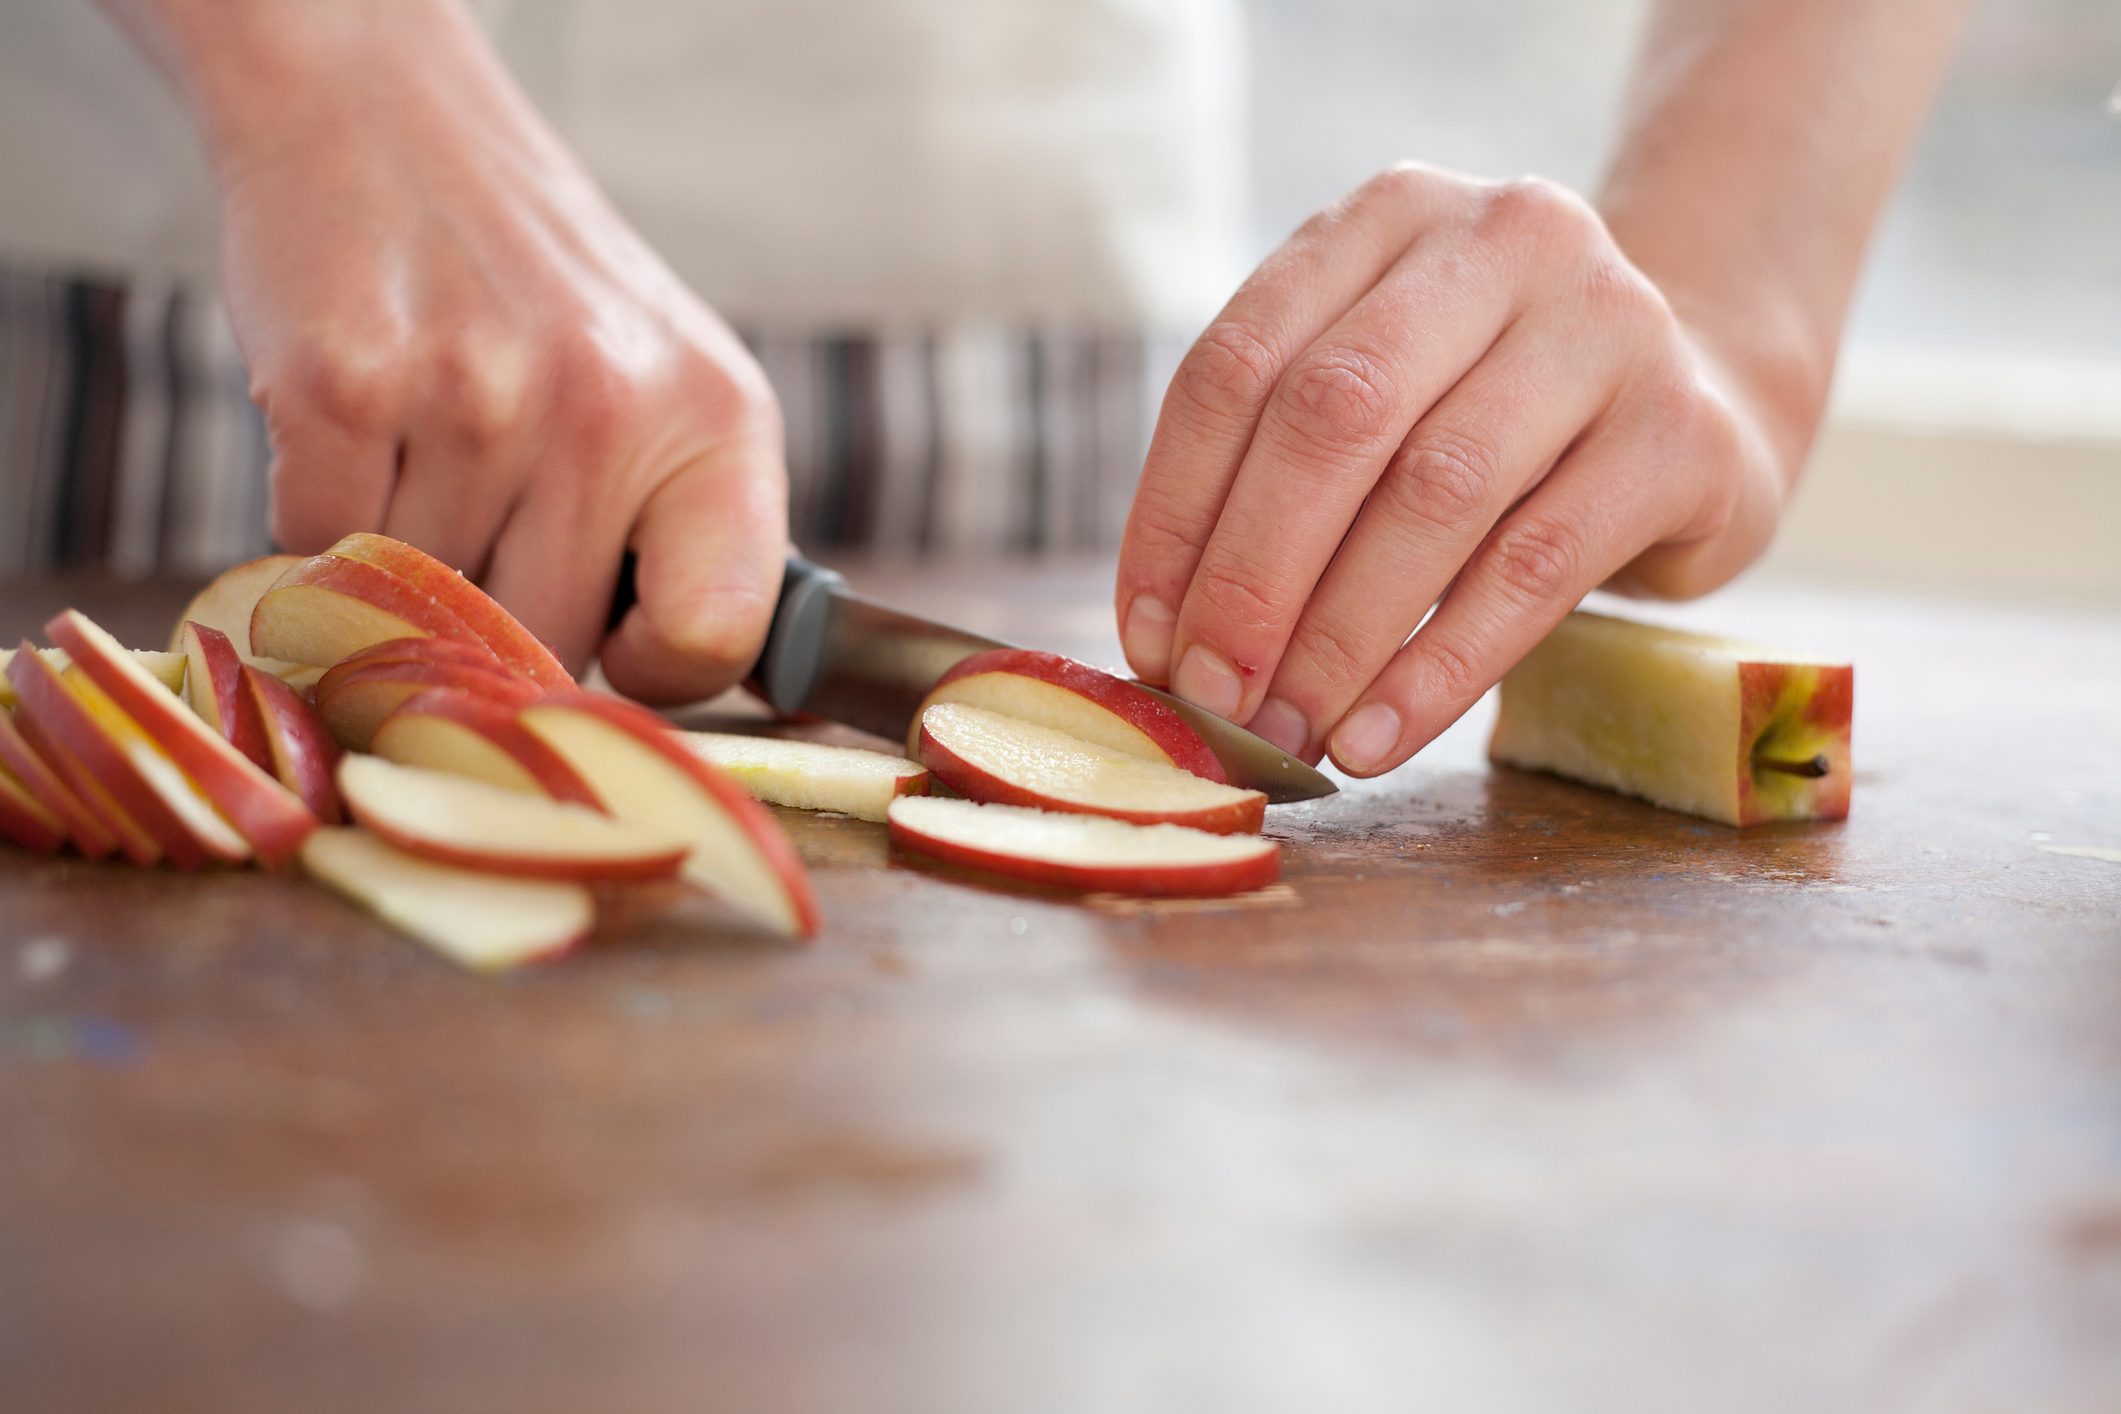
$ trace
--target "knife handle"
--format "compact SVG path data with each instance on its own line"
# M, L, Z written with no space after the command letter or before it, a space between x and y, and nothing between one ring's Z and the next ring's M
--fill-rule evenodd
M760 657L745 677L758 683L762 693L779 710L790 711L804 699L816 671L822 638L821 623L833 592L845 586L839 573L818 565L791 551L787 556L776 608ZM629 550L623 557L614 589L605 632L613 632L638 600L635 554Z

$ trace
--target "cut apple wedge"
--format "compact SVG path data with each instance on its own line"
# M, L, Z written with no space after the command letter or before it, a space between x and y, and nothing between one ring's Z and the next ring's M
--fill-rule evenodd
M600 799L569 762L519 721L516 708L460 689L437 688L415 695L390 715L374 733L373 753L399 764L460 775L500 787L602 810Z
M482 644L432 636L389 640L372 645L347 656L334 667L350 671L356 667L385 663L442 663L511 676L520 676L498 661L494 654Z
M93 835L77 837L77 845L89 858L101 858L113 852L131 863L145 868L161 861L162 851L155 839L119 805L116 799L101 785L86 763L46 730L36 718L17 707L15 722L21 736L63 785L68 796L93 820ZM87 837L94 844L80 844Z
M241 649L247 647L251 615L258 600L288 570L301 561L301 557L287 554L274 554L246 561L221 572L190 600L172 630L170 648L174 653L183 653L182 633L185 622L196 622L220 631Z
M326 828L315 831L300 850L303 866L311 876L373 912L380 919L469 969L492 971L563 953L587 937L594 923L594 903L590 890L576 883L503 877L454 867L415 857L358 828Z
M159 687L109 634L77 611L67 609L47 624L48 636L73 656L76 666L144 730L236 828L260 857L271 860L291 854L317 822L301 801L199 719L185 704Z
M164 652L157 650L129 650L140 667L174 695L185 691L187 672L187 660L181 652ZM15 706L16 696L11 684L5 675L9 663L17 650L0 650L0 708ZM70 655L58 648L40 648L33 650L49 662L55 671L63 673L72 661Z
M1226 769L1195 730L1170 707L1137 684L1061 655L1020 649L997 649L971 655L947 672L925 698L909 733L908 754L918 756L920 719L929 705L959 703L1040 725L1114 751L1171 766L1211 781L1227 784Z
M241 673L244 695L261 721L272 771L281 784L296 795L323 824L336 824L345 816L334 778L342 752L314 707L280 678L253 665L242 665Z
M24 737L12 712L0 709L0 766L4 766L40 803L61 821L76 850L89 859L103 859L118 847L117 836L54 769L50 762Z
M332 546L328 553L375 566L430 597L457 616L508 668L521 673L549 690L575 687L575 681L550 650L510 613L464 575L413 545L382 535L362 532L348 535Z
M927 793L930 773L917 762L880 752L794 740L708 732L679 732L677 738L686 749L728 774L757 799L784 807L840 813L881 823L892 800L900 796Z
M614 817L680 836L691 844L682 876L786 936L808 936L816 930L819 914L810 881L790 842L770 813L731 779L686 749L659 716L619 699L578 691L551 695L521 710L519 720L571 763Z
M354 819L393 846L434 861L501 874L584 880L652 879L674 875L685 858L688 844L673 831L614 818L589 808L540 799L461 776L400 765L374 756L350 755L342 760L338 777L340 792Z
M358 662L350 661L333 668L319 683L315 693L318 710L336 739L349 750L369 750L382 723L413 697L438 688L455 689L517 708L537 699L543 690L527 679L505 671L437 660L425 662L409 660Z
M939 860L1041 884L1149 896L1209 897L1249 891L1274 882L1279 876L1279 845L1261 837L1209 833L1170 824L1136 825L1108 818L932 797L907 797L894 801L889 811L890 838L904 849Z
M969 799L1058 811L1102 815L1139 824L1170 823L1214 833L1258 832L1264 820L1265 795L1215 782L1161 763L1106 748L1033 723L959 703L939 703L925 710L920 725L920 759L944 784Z
M255 701L243 683L244 665L231 640L216 628L189 621L180 628L179 638L187 665L185 693L195 713L247 758L264 769L273 768L264 722Z
M333 665L364 648L392 640L416 637L448 637L485 652L484 644L463 620L431 597L384 570L362 561L323 554L296 563L257 601L248 629L252 653L288 661Z
M1731 825L1845 817L1850 806L1853 673L1851 666L1580 611L1569 616L1504 678L1489 756L1497 762L1554 773Z
M0 838L29 851L42 854L54 853L69 840L69 831L61 817L32 792L28 785L4 765L0 765Z

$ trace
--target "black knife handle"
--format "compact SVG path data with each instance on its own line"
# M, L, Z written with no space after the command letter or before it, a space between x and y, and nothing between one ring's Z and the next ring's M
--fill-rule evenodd
M833 591L845 586L839 573L817 565L791 550L786 559L776 609L760 656L746 677L758 684L763 694L779 710L792 713L802 702L817 671L823 619ZM623 557L614 590L605 632L613 632L638 600L635 554L629 550Z

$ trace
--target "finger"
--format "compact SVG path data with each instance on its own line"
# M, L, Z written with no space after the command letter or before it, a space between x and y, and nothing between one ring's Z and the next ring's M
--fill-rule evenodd
M1550 321L1523 318L1513 323L1481 362L1420 420L1396 452L1303 608L1251 727L1285 749L1314 761L1322 747L1319 735L1336 722L1391 659L1506 510L1541 479L1577 436L1603 414L1619 384L1619 361L1602 353L1587 355L1582 341Z
M1243 723L1258 705L1308 598L1390 459L1416 421L1477 365L1515 314L1523 288L1452 236L1419 240L1354 307L1299 355L1275 389L1183 598L1173 639L1173 691L1209 710Z
M399 448L395 436L356 430L317 416L300 416L270 423L273 455L270 471L272 537L283 551L304 555L319 553L348 533L381 529L396 475Z
M639 601L603 645L602 664L613 685L631 697L658 704L702 700L741 678L756 663L774 607L787 551L786 478L777 429L771 435L753 434L693 463L664 483L645 504L632 533Z
M485 574L503 524L527 484L527 468L535 457L533 428L526 426L527 360L520 346L499 339L481 341L475 349L463 343L437 360L424 407L412 424L401 469L384 517L384 533L415 545L477 579Z
M1337 765L1358 776L1376 775L1403 762L1462 714L1610 573L1684 524L1689 487L1684 465L1652 458L1650 438L1610 429L1571 454L1481 543L1431 617L1361 696L1361 701L1331 732L1331 753Z
M1182 360L1164 399L1123 536L1115 596L1124 650L1135 671L1154 683L1167 680L1177 611L1270 395L1291 360L1375 284L1413 241L1455 200L1462 184L1435 171L1407 165L1373 179L1343 202L1309 221L1246 281Z

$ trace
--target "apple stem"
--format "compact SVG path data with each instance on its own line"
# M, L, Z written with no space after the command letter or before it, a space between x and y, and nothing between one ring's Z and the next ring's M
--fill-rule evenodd
M1830 761L1826 754L1820 753L1808 759L1796 760L1768 757L1755 757L1753 763L1756 770L1766 770L1811 779L1822 778L1830 774Z

